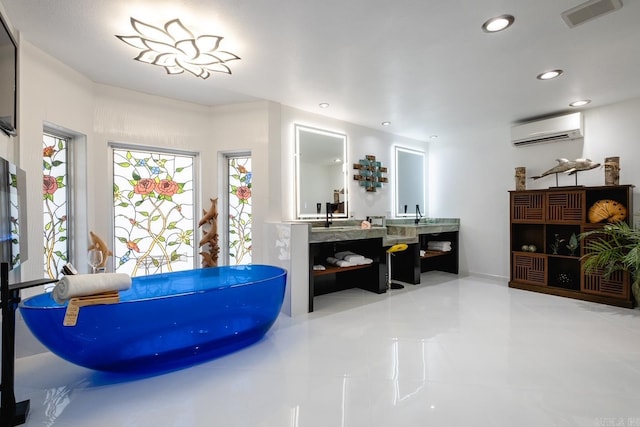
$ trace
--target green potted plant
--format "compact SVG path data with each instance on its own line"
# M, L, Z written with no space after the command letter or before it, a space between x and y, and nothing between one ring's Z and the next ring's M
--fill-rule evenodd
M582 257L584 264L585 272L601 269L607 278L617 271L625 271L630 273L632 280L632 291L637 305L640 305L640 229L632 227L624 221L606 224L603 228L586 232L580 234L579 238L585 242L585 253Z

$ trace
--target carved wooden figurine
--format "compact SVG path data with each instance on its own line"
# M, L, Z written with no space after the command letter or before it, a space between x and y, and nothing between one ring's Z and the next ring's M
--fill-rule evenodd
M218 245L217 222L218 213L217 206L218 199L211 199L211 208L207 211L203 209L203 217L199 222L199 227L202 227L203 236L199 243L199 247L201 248L202 264L203 267L210 267L217 266L218 262L219 245Z
M605 185L619 185L620 165L619 166L620 158L617 156L613 157L609 157L605 158L604 167L605 165Z
M526 167L516 167L515 170L516 191L521 191L526 190Z

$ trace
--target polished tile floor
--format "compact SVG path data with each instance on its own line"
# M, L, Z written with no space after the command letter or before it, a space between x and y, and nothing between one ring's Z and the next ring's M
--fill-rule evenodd
M94 372L70 364L49 353L20 358L16 364L16 399L30 399L32 405L26 426L113 427L161 426L286 427L521 426L640 426L640 312L511 289L505 283L477 277L461 277L433 271L422 275L422 284L380 295L354 289L315 298L316 312L296 318L282 316L261 342L228 356L182 370L145 378L133 378Z

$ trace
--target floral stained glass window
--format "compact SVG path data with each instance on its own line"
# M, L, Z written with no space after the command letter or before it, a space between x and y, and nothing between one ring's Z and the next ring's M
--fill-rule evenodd
M113 148L114 208L114 250L115 270L135 276L140 276L164 272L190 269L194 267L194 212L194 156L180 154L136 151L125 149Z
M21 263L20 252L20 197L18 187L24 185L24 181L18 184L19 179L18 177L19 173L17 167L7 161L4 161L1 170L4 174L5 171L8 175L2 178L8 180L9 187L8 196L5 193L1 198L3 202L8 202L10 221L10 230L2 230L10 236L11 251L10 249L11 258L10 262L13 267L17 266ZM7 248L3 243L3 249Z
M68 224L67 220L68 210L67 182L68 176L68 163L67 159L68 147L68 139L50 134L44 132L43 137L43 192L44 232L44 277L52 279L60 276L62 267L68 262Z
M229 264L250 264L252 247L251 232L252 219L251 200L252 175L251 168L251 157L228 157L229 182L228 195L229 224L228 231L229 253Z

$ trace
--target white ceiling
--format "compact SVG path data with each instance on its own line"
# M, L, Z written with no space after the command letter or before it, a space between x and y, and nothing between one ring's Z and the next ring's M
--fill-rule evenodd
M623 0L624 8L570 29L559 15L584 0L314 0L0 0L14 29L29 42L98 83L107 84L205 105L214 105L265 99L368 127L423 140L434 134L444 139L461 127L507 126L513 122L568 110L569 102L586 97L593 100L588 109L640 96L640 0ZM188 74L169 75L161 68L132 60L139 51L117 39L114 35L135 35L130 24L130 16L161 28L167 21L178 18L197 35L208 34L225 36L219 48L239 55L243 59L227 63L234 74L214 73L207 81ZM481 30L481 24L490 17L506 13L516 16L514 25L506 31L489 35ZM536 74L558 67L566 72L553 81L537 81ZM321 101L332 104L327 110L317 107ZM389 127L381 127L382 121L392 121Z

